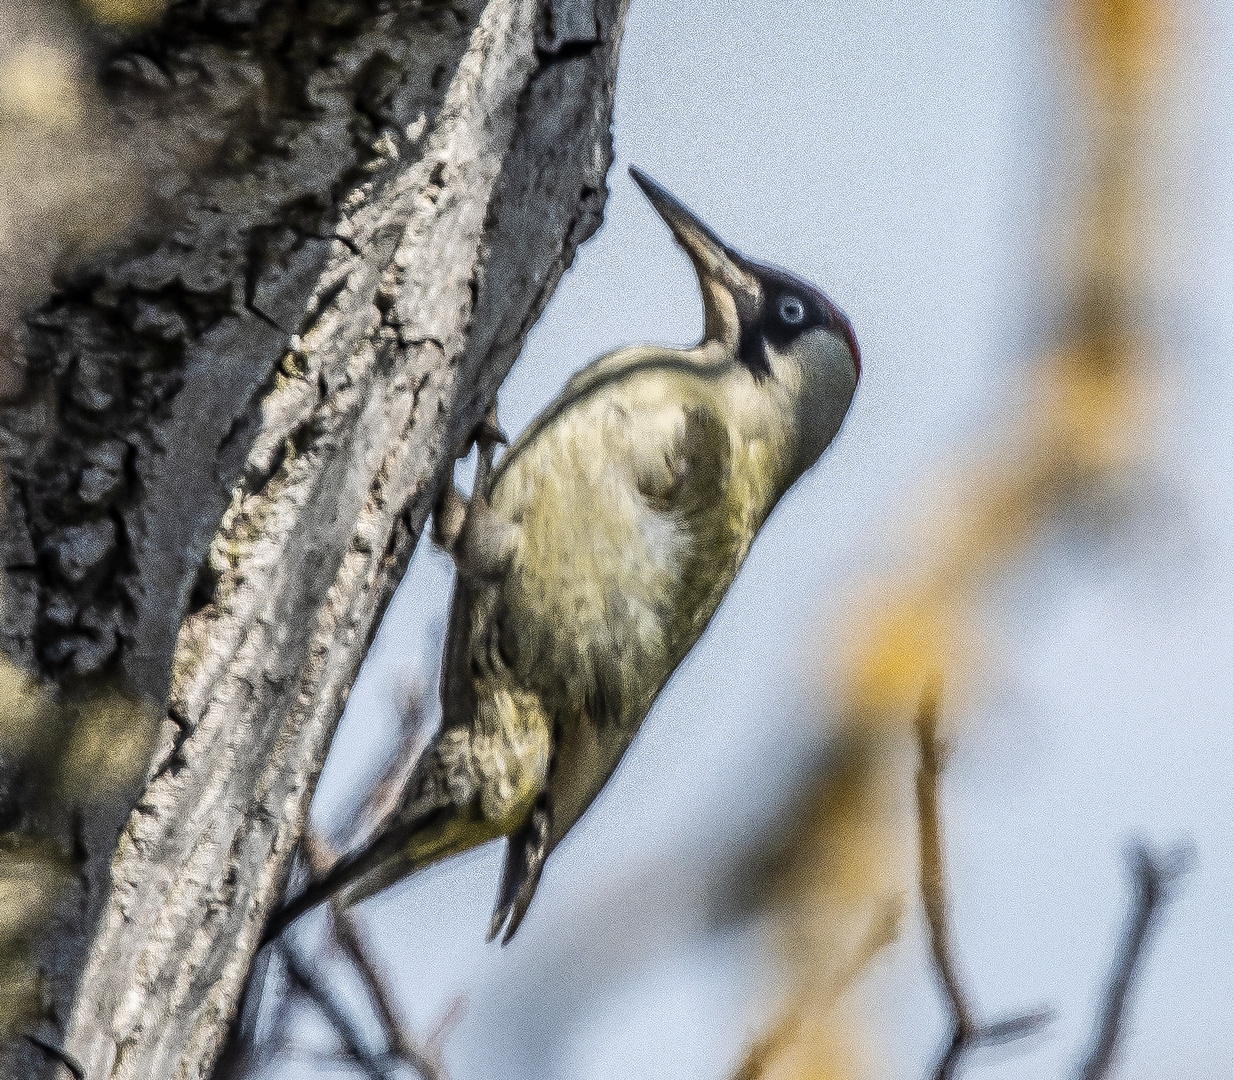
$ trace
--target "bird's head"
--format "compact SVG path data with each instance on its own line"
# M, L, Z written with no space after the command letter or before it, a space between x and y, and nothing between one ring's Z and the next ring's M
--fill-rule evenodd
M830 441L846 413L861 373L859 348L849 319L821 290L780 269L752 261L732 249L678 199L636 167L629 172L692 261L701 288L705 314L703 345L718 344L759 383L791 378L806 447L802 447L812 462Z

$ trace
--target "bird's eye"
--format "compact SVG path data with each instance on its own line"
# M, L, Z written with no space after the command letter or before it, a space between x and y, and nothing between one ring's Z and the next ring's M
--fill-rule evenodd
M783 322L790 325L800 324L805 318L805 310L803 302L795 296L785 296L780 298L778 305L778 313Z

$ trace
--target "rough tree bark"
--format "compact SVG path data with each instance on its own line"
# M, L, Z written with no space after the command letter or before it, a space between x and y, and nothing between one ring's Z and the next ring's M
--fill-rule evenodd
M151 766L133 790L85 807L36 808L24 769L0 760L3 828L49 832L72 858L75 874L37 948L43 983L42 1036L59 1040L93 1080L207 1076L235 1011L266 915L278 901L332 732L379 618L409 559L439 486L579 244L598 227L604 202L616 60L626 0L181 0L155 30L100 50L105 97L150 177L141 226L67 277L26 317L20 340L20 380L0 414L6 475L3 649L23 667L76 692L119 679L163 716ZM59 1067L31 1044L10 1047L4 1075L49 1076Z

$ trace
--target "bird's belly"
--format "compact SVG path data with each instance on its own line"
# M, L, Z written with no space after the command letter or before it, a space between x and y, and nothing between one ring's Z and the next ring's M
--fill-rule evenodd
M542 691L566 705L580 708L597 720L639 722L673 667L672 657L680 651L668 637L678 614L680 566L688 554L689 538L673 513L651 508L629 487L596 485L579 493L567 510L558 504L552 525L539 530L530 514L524 521L523 558L507 585L508 612L518 630L519 670Z

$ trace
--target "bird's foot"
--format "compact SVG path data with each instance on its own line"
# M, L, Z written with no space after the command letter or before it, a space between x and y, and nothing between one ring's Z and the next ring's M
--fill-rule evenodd
M472 430L466 444L466 453L469 453L472 446L478 447L481 453L488 451L497 445L508 445L508 438L499 423L497 413L497 402L495 398L488 408L484 416Z
M433 510L433 538L435 543L446 552L452 555L457 551L464 529L470 504L459 492L451 480L445 487L438 498Z
M449 554L462 574L473 579L496 580L506 573L519 547L520 530L493 510L484 499L477 497L467 501L451 482L441 494L434 510L433 541Z
M470 434L463 457L473 445L479 449L479 456L473 496L469 501L458 492L452 481L445 486L434 508L434 541L450 554L461 573L474 578L497 579L507 570L518 543L518 529L492 510L487 499L494 447L508 441L497 420L497 406L494 399L483 418Z

